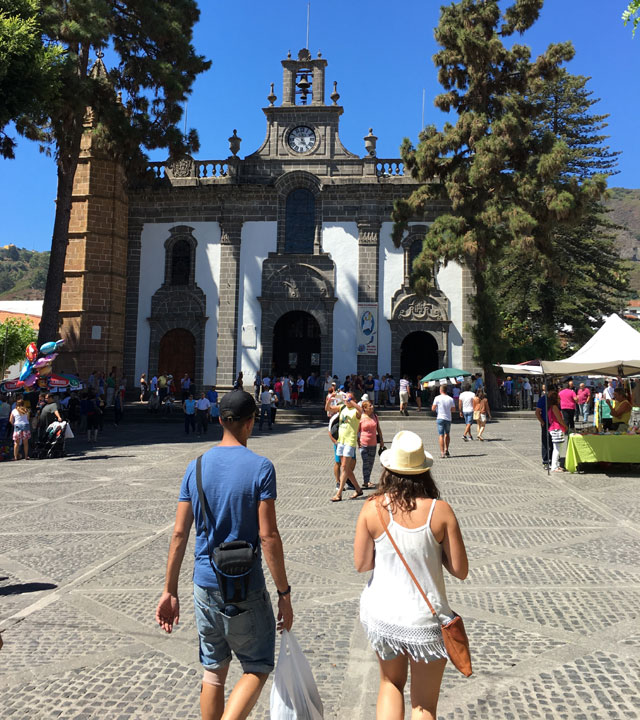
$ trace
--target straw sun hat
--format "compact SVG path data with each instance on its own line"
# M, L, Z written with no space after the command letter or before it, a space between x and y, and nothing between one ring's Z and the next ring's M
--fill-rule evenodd
M380 461L383 466L392 472L404 475L423 473L433 465L434 461L433 456L425 450L421 439L416 433L409 431L400 431L394 437L391 447L383 452L380 456Z

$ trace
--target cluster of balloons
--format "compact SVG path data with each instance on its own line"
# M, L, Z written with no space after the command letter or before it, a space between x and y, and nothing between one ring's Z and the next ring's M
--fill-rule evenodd
M22 368L19 379L24 387L31 387L41 378L46 378L52 374L52 363L58 355L57 351L64 343L64 339L48 342L43 344L38 351L37 344L33 342L28 345L25 352L26 360Z

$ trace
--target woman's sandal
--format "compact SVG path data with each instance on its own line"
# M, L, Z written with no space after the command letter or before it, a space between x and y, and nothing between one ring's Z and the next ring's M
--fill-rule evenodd
M369 483L364 484L364 482L361 487L363 489L368 489L373 488L373 485Z
M363 491L361 489L360 492L353 494L355 495L350 496L350 499L353 500L358 498L362 496L363 495Z
M331 498L331 502L337 502L342 501L342 497L340 496L334 496Z

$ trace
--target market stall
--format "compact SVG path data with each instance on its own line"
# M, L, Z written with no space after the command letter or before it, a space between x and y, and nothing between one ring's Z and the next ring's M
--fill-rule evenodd
M564 376L593 374L624 378L640 373L640 334L620 317L613 314L587 343L569 358L558 361L541 361L542 372L546 375ZM567 470L574 472L579 464L601 462L640 463L640 441L635 428L624 428L617 431L606 432L601 429L588 429L581 433L576 433L569 436L565 464ZM596 405L596 418L598 414Z

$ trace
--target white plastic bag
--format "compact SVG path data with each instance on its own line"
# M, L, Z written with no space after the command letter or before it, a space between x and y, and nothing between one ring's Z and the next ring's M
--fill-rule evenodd
M323 707L313 675L309 664L293 634L285 630L282 634L280 649L271 691L270 704L270 720L323 720Z

